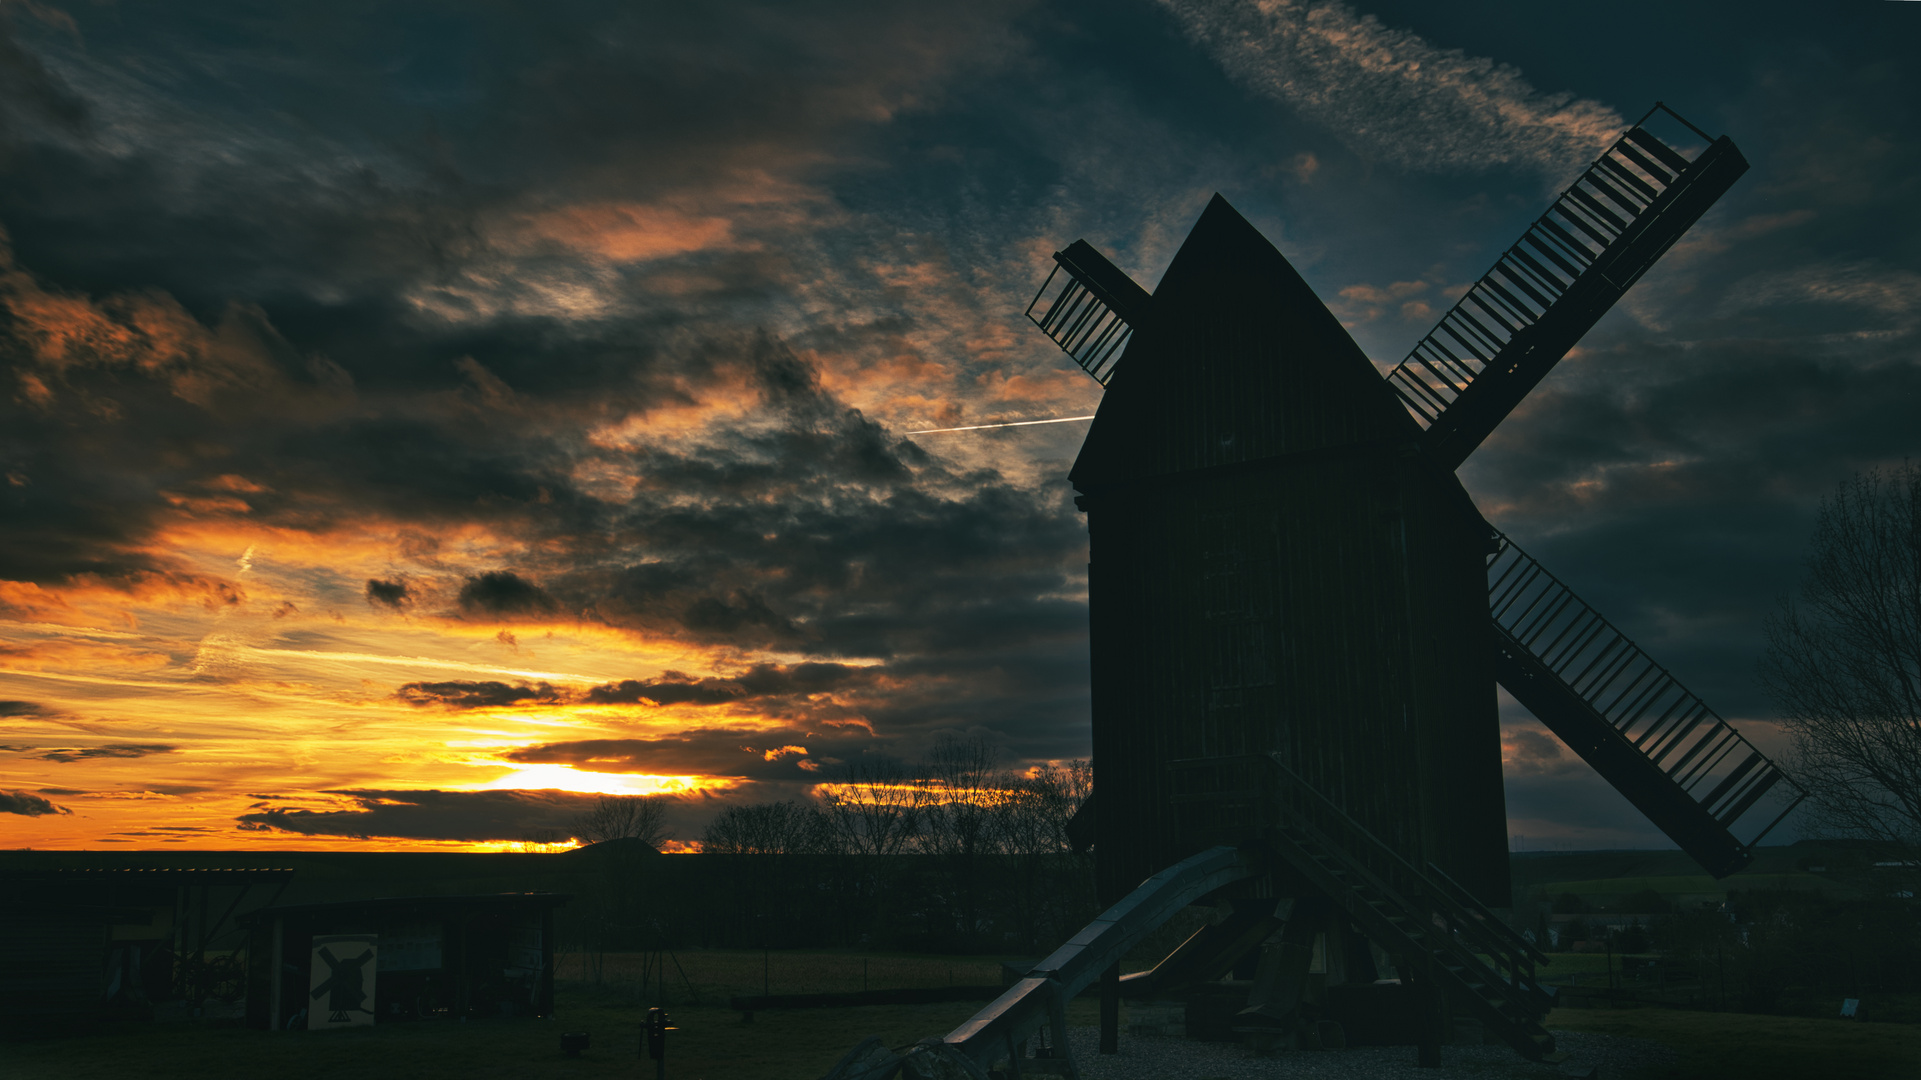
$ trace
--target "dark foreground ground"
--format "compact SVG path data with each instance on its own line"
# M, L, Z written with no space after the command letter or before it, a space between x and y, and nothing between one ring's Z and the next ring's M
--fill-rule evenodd
M951 1030L980 1007L975 1003L758 1012L751 1024L725 1005L730 994L840 992L874 988L999 984L998 957L697 950L669 956L664 990L659 966L644 954L609 954L598 965L576 953L560 959L556 1018L388 1024L348 1031L275 1033L201 1022L131 1023L103 1027L91 1035L0 1044L0 1080L72 1080L162 1078L189 1080L335 1080L652 1078L654 1064L640 1056L639 1032L646 1005L665 1000L679 1029L670 1039L666 1076L678 1080L816 1080L863 1037L876 1034L897 1048ZM1548 1027L1578 1034L1563 1047L1600 1066L1606 1080L1769 1080L1776 1078L1921 1080L1921 1025L1638 1008L1557 1010ZM1447 1047L1442 1072L1414 1071L1411 1046L1247 1060L1236 1046L1124 1036L1120 1057L1090 1057L1098 1014L1093 1000L1071 1002L1069 1019L1089 1080L1236 1080L1275 1077L1345 1080L1552 1080L1560 1070L1527 1063L1503 1047ZM577 1059L561 1055L561 1033L590 1031L591 1047ZM1555 967L1571 978L1585 961L1593 980L1604 958L1558 956Z
M10 1080L90 1080L94 1078L455 1078L469 1080L653 1076L652 1064L639 1056L640 1007L628 995L579 987L562 993L558 1019L403 1024L341 1032L276 1033L188 1023L113 1027L88 1037L0 1044L0 1076ZM1564 1039L1578 1055L1598 1060L1608 1080L1763 1080L1812 1077L1910 1079L1921 1076L1921 1025L1889 1024L1643 1009L1557 1011L1548 1022L1553 1030L1652 1042L1617 1044L1606 1037ZM815 1080L860 1038L873 1033L897 1046L949 1030L978 1008L968 1003L759 1013L750 1025L729 1009L712 1005L676 1007L666 1075L677 1080ZM1123 1058L1088 1061L1090 1078L1356 1077L1477 1077L1493 1080L1557 1075L1495 1047L1447 1049L1447 1067L1440 1076L1411 1069L1413 1048L1385 1048L1243 1060L1234 1048L1190 1044L1178 1039L1128 1039ZM557 1049L562 1031L589 1029L593 1046L579 1058L566 1058ZM1091 1029L1097 1020L1092 1001L1076 1001L1069 1024ZM1090 1030L1077 1033L1077 1044L1092 1039Z

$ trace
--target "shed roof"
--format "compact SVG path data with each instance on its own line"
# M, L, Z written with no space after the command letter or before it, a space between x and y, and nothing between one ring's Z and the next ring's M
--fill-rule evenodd
M251 926L262 920L302 915L353 911L445 909L474 908L492 906L550 908L561 906L573 898L570 894L539 892L382 897L260 908L237 917L242 925Z
M69 868L13 871L7 875L12 881L69 884L210 885L245 884L288 880L296 873L292 868L168 868L123 867L119 868Z

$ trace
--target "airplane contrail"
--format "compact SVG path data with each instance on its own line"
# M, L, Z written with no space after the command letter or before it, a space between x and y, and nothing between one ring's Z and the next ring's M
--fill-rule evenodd
M988 424L938 429L928 429L906 432L905 435L964 431L1058 423L1094 419L1092 415L995 424Z

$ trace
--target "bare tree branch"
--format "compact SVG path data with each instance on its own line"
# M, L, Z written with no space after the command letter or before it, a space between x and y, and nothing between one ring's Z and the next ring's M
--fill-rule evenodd
M1790 765L1795 778L1808 788L1814 817L1822 829L1834 835L1905 846L1921 843L1921 468L1911 464L1857 475L1823 503L1810 547L1799 603L1785 599L1766 625L1768 647L1760 669L1761 680L1777 704L1794 746Z
M659 796L622 796L602 795L591 809L575 817L570 823L572 835L584 845L610 840L637 839L656 849L670 836L665 820L666 806Z
M817 788L836 845L852 855L886 857L908 851L916 839L926 798L926 787L915 780L898 760L879 759L843 765L834 780Z
M712 854L750 854L773 855L822 853L830 849L829 824L821 810L810 804L782 801L751 805L735 805L724 808L707 828L702 838L702 852Z

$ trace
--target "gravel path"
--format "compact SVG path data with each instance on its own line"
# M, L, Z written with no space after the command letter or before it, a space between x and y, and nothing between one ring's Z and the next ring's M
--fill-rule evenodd
M1104 1056L1097 1054L1098 1028L1070 1028L1070 1046L1085 1080L1243 1080L1303 1077L1351 1080L1563 1080L1575 1066L1594 1065L1603 1080L1620 1080L1627 1071L1672 1063L1676 1057L1672 1050L1650 1040L1571 1031L1554 1031L1557 1047L1571 1054L1564 1066L1529 1062L1504 1045L1443 1046L1441 1069L1417 1069L1413 1046L1363 1047L1340 1051L1295 1051L1264 1058L1248 1058L1239 1044L1206 1043L1171 1037L1120 1035L1117 1055Z

